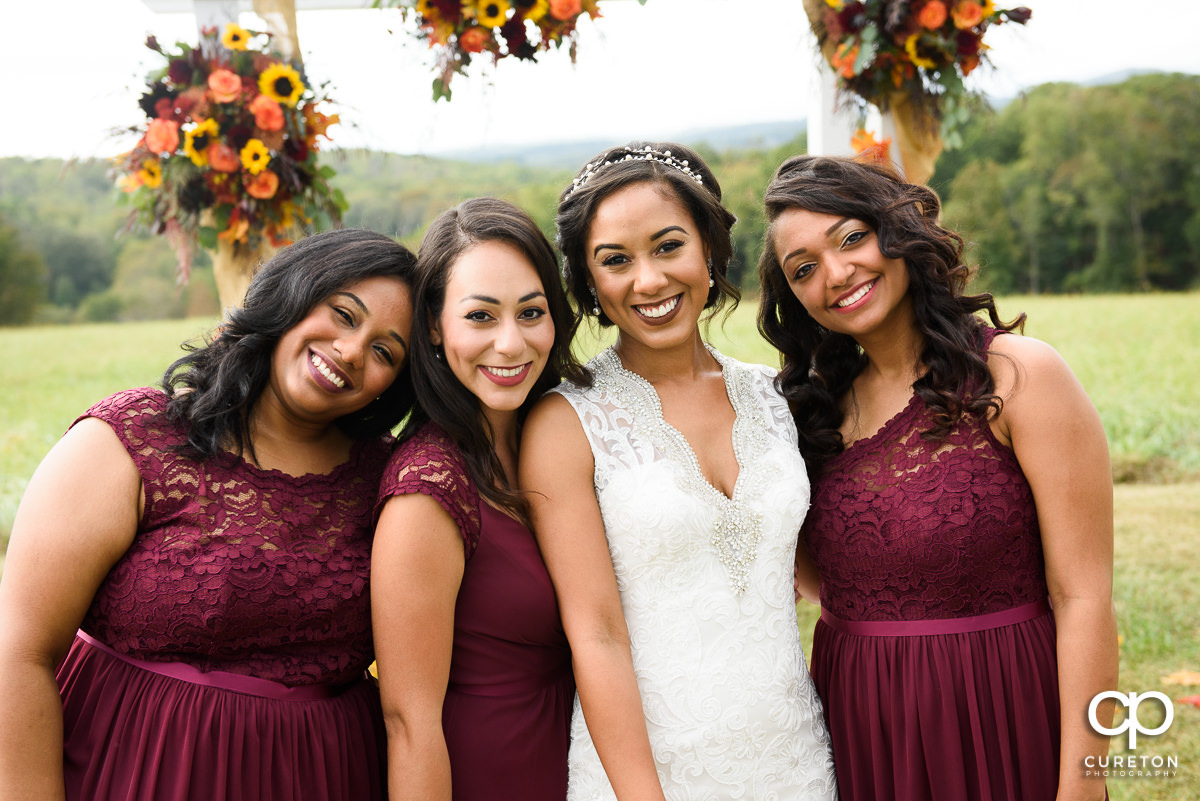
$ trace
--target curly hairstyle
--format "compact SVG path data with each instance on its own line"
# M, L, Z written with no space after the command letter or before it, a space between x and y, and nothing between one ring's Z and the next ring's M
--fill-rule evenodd
M411 288L415 282L415 257L408 249L382 234L360 229L345 229L312 235L280 251L257 271L249 286L242 307L229 310L224 324L202 346L184 345L188 353L169 366L160 383L170 397L168 416L185 424L189 437L185 450L196 459L212 458L231 447L240 457L247 450L254 459L254 448L249 429L250 413L268 384L274 352L281 338L334 292L369 278L394 276ZM376 399L358 411L336 419L337 426L354 439L369 438L390 430L406 416L415 402L408 368Z
M527 523L526 503L521 493L509 485L495 451L492 430L475 395L459 381L447 363L437 357L438 350L430 338L431 327L440 319L445 306L447 285L457 260L466 252L485 242L502 242L517 248L532 264L542 284L555 333L547 364L517 412L520 424L541 395L565 378L576 382L585 380L585 373L570 348L578 324L561 283L554 250L535 222L523 211L507 201L493 198L474 198L442 213L429 227L420 246L417 266L416 303L410 359L418 403L401 437L408 437L428 419L436 423L452 438L464 456L470 478L477 490L489 501Z
M710 289L705 305L710 317L731 300L731 312L740 299L740 290L726 278L733 248L730 231L737 218L721 204L722 191L716 178L700 156L690 148L674 143L648 143L639 141L604 151L589 161L560 196L556 219L558 247L563 255L563 274L580 318L590 313L593 306L587 265L586 240L597 208L604 199L621 189L639 183L653 183L665 197L676 199L684 206L701 233L711 261L714 286ZM699 183L683 170L662 161L644 157L649 153L669 156L701 179ZM613 325L602 310L596 318L601 326Z
M875 230L882 255L905 260L916 326L925 343L919 358L928 371L914 383L914 390L933 412L934 427L923 435L934 440L943 438L964 415L985 415L1002 408L987 363L979 311L986 311L994 328L1009 331L1024 325L1024 313L1010 324L1001 323L992 294L964 294L971 272L963 263L963 239L939 225L940 203L934 191L905 182L890 167L843 158L802 155L788 158L778 169L766 189L764 201L768 224L758 268L762 291L758 330L782 355L778 386L790 404L799 430L801 452L814 475L825 461L844 449L840 430L845 417L838 403L868 362L864 353L851 336L830 331L813 320L792 292L778 260L775 241L777 218L791 208L859 220Z

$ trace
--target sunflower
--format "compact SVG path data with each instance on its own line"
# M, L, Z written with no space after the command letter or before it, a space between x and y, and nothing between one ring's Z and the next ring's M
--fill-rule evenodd
M507 19L507 14L511 7L508 0L479 0L476 4L476 19L481 26L495 28L503 26Z
M251 138L240 152L240 157L243 168L252 175L256 175L266 168L270 160L270 152L261 140Z
M151 189L156 189L160 187L162 183L162 168L159 159L150 159L143 162L140 169L137 174L143 185Z
M418 0L416 7L418 14L425 20L434 20L440 16L438 8L436 4L433 0Z
M216 120L210 118L202 120L193 128L185 133L184 152L198 168L208 166L208 146L219 134L219 127Z
M536 23L544 17L549 10L549 4L548 0L534 0L524 14L526 19L532 22Z
M228 23L221 38L222 43L228 50L245 51L248 47L248 42L251 37L251 33L234 23Z
M905 50L914 66L929 69L935 68L937 66L936 62L922 55L919 50L919 45L920 33L914 33L905 40Z
M271 65L262 72L259 78L259 88L262 93L282 104L291 107L295 107L305 88L298 72L290 66L282 63L277 63Z

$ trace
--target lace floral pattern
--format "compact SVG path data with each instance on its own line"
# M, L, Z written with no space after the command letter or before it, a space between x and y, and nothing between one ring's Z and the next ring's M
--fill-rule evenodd
M481 520L478 491L471 485L465 463L458 448L444 431L434 423L427 423L397 447L387 466L380 487L377 511L391 496L419 493L432 497L444 508L458 526L464 540L465 557L469 559L478 545L481 529Z
M965 417L942 442L929 442L920 435L932 426L932 413L915 393L906 407L872 436L858 441L826 464L813 495L813 504L804 527L805 541L822 577L821 605L840 618L857 621L916 620L973 616L1000 611L1047 597L1039 528L1032 493L1013 451L996 440L987 421Z
M832 761L820 705L805 666L793 603L792 568L798 530L808 504L808 484L789 410L772 385L773 370L742 364L713 351L723 370L727 392L737 416L732 436L740 469L732 500L707 483L685 438L664 420L652 385L622 367L611 348L591 362L595 383L586 389L563 385L557 389L574 407L589 440L595 461L595 485L630 635L635 669L656 763L668 799L822 799L835 797ZM574 801L614 798L577 703L572 728L568 798Z
M294 477L275 470L263 470L235 457L197 462L174 450L187 440L182 427L166 418L167 397L159 389L143 388L118 393L83 414L108 422L124 445L142 478L146 507L133 544L103 581L81 628L116 650L149 661L182 661L200 668L257 676L287 684L344 683L360 677L373 658L368 591L372 501L390 446L390 437L355 443L350 460L329 473Z

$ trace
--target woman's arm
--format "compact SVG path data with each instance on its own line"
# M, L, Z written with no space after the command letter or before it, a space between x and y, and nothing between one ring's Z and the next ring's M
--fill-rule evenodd
M130 457L109 425L90 417L77 423L50 451L33 475L15 517L0 587L0 701L3 705L4 726L0 726L0 797L14 801L64 799L62 706L54 671L65 656L102 580L132 543L141 513L141 479Z
M388 745L389 796L392 800L451 801L451 778L449 757L442 727L442 709L448 682L453 642L455 605L465 568L464 543L457 524L435 499L422 494L392 496L383 507L376 530L371 559L371 599L373 632Z
M1108 737L1093 732L1088 723L1088 704L1097 693L1116 688L1118 668L1117 633L1112 598L1113 562L1113 514L1111 472L1106 439L1098 413L1064 360L1049 345L1020 336L996 336L993 346L997 390L1005 402L997 423L997 434L1009 440L1032 489L1041 530L1047 581L1056 622L1062 734L1058 799L1104 799L1104 778L1085 777L1084 757L1108 754ZM1101 721L1111 726L1112 702L1102 705Z
M800 533L797 545L794 572L794 589L795 601L798 605L802 598L812 604L819 606L820 578L819 574L804 542L803 533Z
M568 401L556 394L550 394L535 407L524 427L520 456L520 481L529 501L533 526L541 552L553 581L564 626L570 644L578 693L588 728L615 794L620 801L660 800L664 798L651 751L642 704L632 664L629 637L593 483L594 462L585 434Z

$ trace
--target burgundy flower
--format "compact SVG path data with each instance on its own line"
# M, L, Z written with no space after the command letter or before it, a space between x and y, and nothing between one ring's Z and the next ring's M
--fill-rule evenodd
M977 56L980 50L981 40L979 36L969 30L961 30L957 32L956 40L958 53L963 56Z
M155 114L157 118L164 119L171 119L175 117L176 105L173 98L167 97L162 97L157 100L155 106Z
M240 151L254 134L253 128L247 125L235 125L230 127L225 136L226 141L234 148Z
M865 6L859 2L853 2L847 4L837 15L839 24L844 31L853 33L861 30L867 25L867 16Z
M1008 20L1020 24L1024 24L1032 17L1032 10L1026 7L1018 7L1018 8L1006 10L1004 13Z
M149 92L142 94L139 100L139 107L144 111L148 118L154 119L158 117L157 108L159 100L166 98L173 100L177 93L167 88L163 83L155 83Z
M168 68L168 77L171 83L178 85L185 85L190 84L195 71L193 66L186 59L173 59Z
M529 44L526 33L526 27L523 19L515 15L501 27L500 31L506 42L508 53L520 59L532 59L537 49Z

